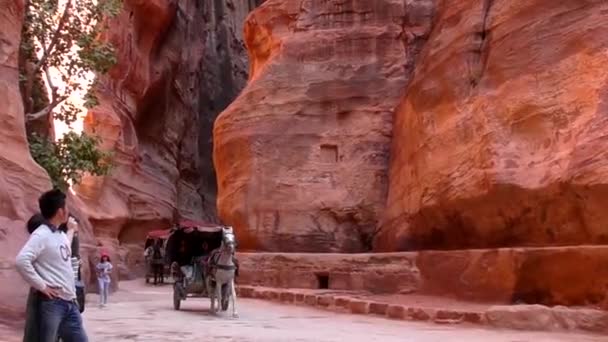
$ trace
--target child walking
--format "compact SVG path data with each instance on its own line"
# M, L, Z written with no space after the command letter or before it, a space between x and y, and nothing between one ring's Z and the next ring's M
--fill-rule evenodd
M100 303L99 302L100 307L106 306L108 298L111 279L110 275L113 267L111 263L108 254L102 254L100 262L96 266L98 282L99 287Z

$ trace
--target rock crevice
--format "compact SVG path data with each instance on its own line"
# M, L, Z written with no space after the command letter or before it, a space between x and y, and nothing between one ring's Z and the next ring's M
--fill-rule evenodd
M215 207L216 184L211 158L211 124L219 112L225 108L244 86L247 76L247 59L242 40L242 23L256 1L180 1L158 0L145 2L132 0L125 2L121 14L110 23L110 29L103 37L117 47L118 63L107 76L101 78L98 90L101 104L89 113L85 122L85 129L100 136L105 148L114 153L114 167L110 175L102 178L86 177L77 190L86 207L100 244L125 259L125 269L141 269L141 246L148 231L167 228L180 217L214 222L218 220Z
M470 83L472 88L476 87L483 76L489 55L491 32L490 28L491 14L490 13L494 0L484 0L483 2L481 11L482 15L481 26L478 32L475 33L476 46L472 52L473 55L472 60L472 64L470 74Z

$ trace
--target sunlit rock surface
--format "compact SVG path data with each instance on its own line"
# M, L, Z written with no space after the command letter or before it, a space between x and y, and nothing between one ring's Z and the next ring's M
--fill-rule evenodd
M548 0L460 1L441 1L433 30L416 64L416 72L396 113L393 134L387 208L376 246L379 250L478 248L510 246L546 246L608 243L608 214L606 210L608 175L607 141L608 61L608 3L601 1L575 1L557 2Z
M219 116L214 129L215 148L214 158L219 188L218 207L220 218L235 227L242 248L268 251L353 252L369 250L374 233L384 206L387 188L387 172L394 110L414 69L415 60L430 28L433 7L431 1L371 0L349 1L270 1L266 2L248 17L245 27L245 38L250 58L250 81L240 96Z

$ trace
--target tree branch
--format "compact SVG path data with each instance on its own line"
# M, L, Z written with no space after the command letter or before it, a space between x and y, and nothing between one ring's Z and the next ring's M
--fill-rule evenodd
M69 97L65 95L62 96L58 97L46 107L43 109L35 113L30 113L26 114L26 119L28 122L37 120L47 115L52 112L53 109L64 101Z
M70 9L72 5L72 0L68 0L56 29L55 30L51 41L48 46L45 46L44 37L39 37L40 41L43 46L43 54L37 62L26 68L26 83L24 88L26 107L26 112L32 110L33 101L31 97L33 93L33 88L36 76L49 57L58 41L60 36L60 33L65 25L69 17ZM25 3L29 7L29 0ZM39 113L43 112L44 110L37 112Z
M46 61L57 43L60 37L60 33L65 25L69 17L69 14L72 3L72 0L68 0L65 7L57 27L54 32L53 37L50 42L48 46L44 48L43 55L37 63L33 71L37 72Z
M48 88L49 86L51 92L50 95L50 102L53 103L57 97L57 88L53 83L52 78L50 74L49 68L45 68L45 75L47 80Z

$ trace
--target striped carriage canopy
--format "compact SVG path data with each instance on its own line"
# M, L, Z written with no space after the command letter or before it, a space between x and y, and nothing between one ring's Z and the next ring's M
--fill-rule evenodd
M196 230L200 232L217 232L222 230L222 225L201 221L187 219L179 220L179 224L178 224L171 228L155 230L148 232L147 239L161 239L166 240L174 231L179 229L183 230L188 233Z
M171 229L163 229L161 230L156 230L148 232L147 239L157 239L159 238L164 240L165 239L170 235L171 231Z
M159 229L161 230L157 230L149 231L146 238L144 246L144 249L146 249L154 244L156 240L161 239L159 240L166 241L172 233L172 229Z
M185 232L189 233L195 230L202 232L207 232L211 233L218 232L222 230L223 226L219 224L212 223L201 221L192 220L184 219L179 222L179 228L184 230Z

